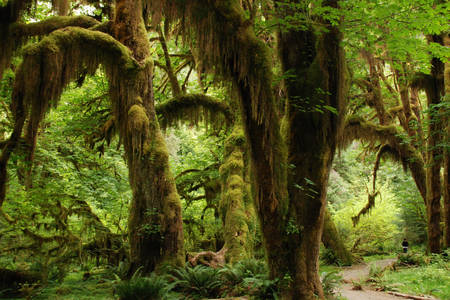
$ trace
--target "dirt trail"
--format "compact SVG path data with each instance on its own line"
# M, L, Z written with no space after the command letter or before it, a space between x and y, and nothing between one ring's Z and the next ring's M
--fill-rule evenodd
M345 284L341 287L340 294L344 297L349 300L398 300L402 299L405 300L405 298L399 297L382 292L371 290L366 286L363 287L363 290L352 290L353 286L350 282L352 281L359 282L364 282L369 276L370 264L375 264L379 268L385 268L395 263L396 259L384 259L373 262L369 264L363 264L357 265L343 269L341 273L344 280Z

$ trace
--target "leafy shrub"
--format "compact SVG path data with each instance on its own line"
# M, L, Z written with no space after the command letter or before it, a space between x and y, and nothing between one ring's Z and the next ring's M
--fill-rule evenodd
M330 249L324 248L325 249L321 249L320 256L321 261L325 264L328 265L334 265L341 266L342 264L342 263L339 258L335 255L334 251Z
M428 260L424 255L416 253L402 253L398 255L398 259L397 263L398 265L411 266L420 266L426 264Z
M374 279L380 278L383 274L384 270L384 268L380 266L378 266L374 263L372 264L370 264L369 273L369 278Z
M120 300L157 300L162 299L162 297L172 289L172 285L168 285L166 281L163 277L157 276L152 274L150 277L134 277L128 281L123 281L116 285L115 289L115 293L118 295Z
M219 272L223 281L229 296L235 296L240 295L246 292L246 288L243 284L245 279L252 278L262 278L267 275L267 270L266 266L264 262L253 259L244 260L237 263L232 266L226 266L222 269Z
M280 285L281 284L279 279L272 280L265 276L261 276L245 278L243 282L243 286L246 287L247 293L248 294L254 297L254 299L265 299L263 300L275 299L275 300L279 299Z
M326 296L330 296L334 294L338 289L341 283L342 277L343 276L339 275L338 271L332 271L328 272L322 272L321 275L321 280L324 292Z
M201 265L193 267L178 268L172 271L172 273L169 277L173 282L174 290L182 293L192 299L198 299L206 297L219 297L221 292L222 281L218 270Z

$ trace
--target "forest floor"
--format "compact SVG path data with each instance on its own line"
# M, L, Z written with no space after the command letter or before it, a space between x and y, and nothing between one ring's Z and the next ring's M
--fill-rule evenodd
M341 273L344 282L339 292L341 296L348 300L392 300L407 299L409 298L395 296L385 292L377 291L372 287L365 284L369 278L369 276L371 265L374 265L378 269L384 269L390 267L396 262L396 258L389 258L372 262L369 264L364 263L344 268ZM426 298L431 300L435 300L438 298ZM419 299L417 298L411 297L408 299Z

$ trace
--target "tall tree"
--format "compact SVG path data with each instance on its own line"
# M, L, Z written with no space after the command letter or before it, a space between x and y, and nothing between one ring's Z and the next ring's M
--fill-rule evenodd
M250 150L254 198L263 234L267 257L272 278L289 276L293 281L283 293L284 299L305 299L324 298L318 275L318 252L325 207L325 189L337 139L340 118L344 104L343 59L339 43L340 35L336 28L322 21L324 27L328 29L328 33L318 33L309 28L303 30L293 29L281 35L280 52L285 70L294 69L299 81L306 84L305 90L296 89L293 82L287 82L290 104L288 130L289 134L283 137L274 96L271 89L272 81L271 63L268 49L255 35L250 20L246 18L239 0L201 2L195 1L156 1L152 3L154 11L164 11L167 17L184 19L191 30L195 33L197 46L203 54L203 62L213 71L231 81L240 102L245 131ZM313 111L317 104L330 107L333 111ZM294 170L288 185L288 168L292 163ZM290 51L286 46L294 41L296 51ZM338 2L332 1L324 4L336 8ZM282 17L290 10L280 10ZM319 95L318 90L325 92ZM288 149L290 164L288 164Z
M24 51L24 59L16 73L12 108L15 118L15 128L2 152L1 169L3 175L10 154L17 145L25 120L29 119L26 136L32 154L40 121L52 105L56 105L64 87L84 73L93 73L102 64L108 78L110 87L109 95L111 100L115 123L125 149L129 172L129 177L133 195L129 219L129 230L132 270L142 265L144 272L150 272L166 261L180 265L184 262L182 224L180 203L174 181L169 170L167 150L156 117L153 98L152 77L153 64L150 55L150 47L144 22L144 11L145 3L141 1L120 0L116 2L114 19L102 26L85 29L81 27L68 26L67 20L74 20L70 17L50 19L55 25L46 28L47 21L42 21L41 26L34 24L19 24L25 28L32 28L37 26L42 30L34 31L30 35L48 35L38 43L29 45ZM6 175L1 177L1 185L4 192Z

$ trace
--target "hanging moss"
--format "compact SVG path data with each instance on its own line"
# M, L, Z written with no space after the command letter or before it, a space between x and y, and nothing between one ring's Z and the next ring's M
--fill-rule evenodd
M368 143L374 145L376 142L388 145L392 148L392 151L388 151L386 147L386 153L390 153L392 158L399 157L402 162L407 164L408 169L410 170L423 199L426 200L425 165L424 160L420 152L402 138L395 125L378 125L364 120L358 117L352 117L346 120L343 138L340 145L341 148L345 147L355 140L360 140Z
M0 80L2 76L5 69L9 67L10 62L13 52L21 45L21 41L16 39L12 37L9 29L10 25L18 21L24 12L28 10L31 6L34 1L32 0L8 0L5 6L0 6L0 49L2 53L0 57Z
M224 102L209 96L202 94L187 94L172 99L165 103L157 105L155 109L158 115L160 115L159 121L162 128L165 129L170 126L176 126L180 121L189 122L194 125L198 125L202 121L206 126L210 126L215 129L219 129L232 123L233 117L230 107Z
M377 192L371 193L368 192L368 199L367 203L364 208L361 209L359 213L355 216L352 217L352 220L353 226L356 226L358 223L361 216L368 214L375 205L375 198L380 194L377 190Z

